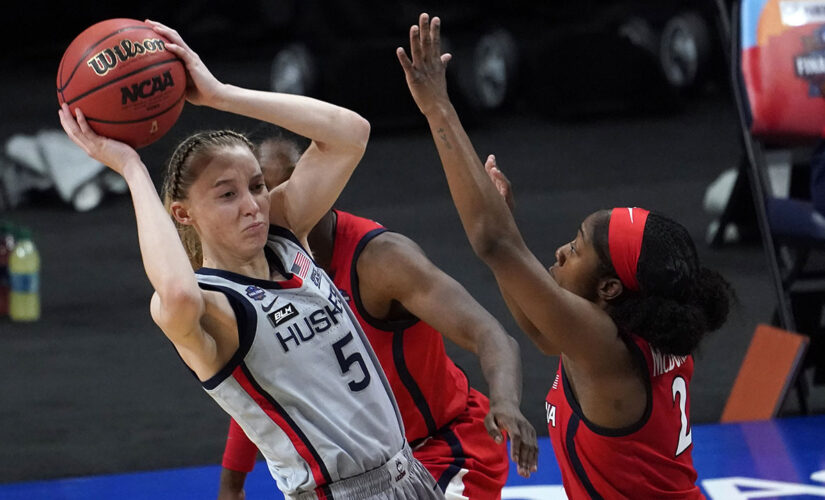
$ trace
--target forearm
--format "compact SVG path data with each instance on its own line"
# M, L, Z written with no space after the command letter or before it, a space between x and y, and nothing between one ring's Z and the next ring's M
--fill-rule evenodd
M313 140L322 151L328 148L345 149L363 149L366 145L369 135L369 123L355 112L323 101L304 96L246 89L230 85L224 85L212 104L215 108L271 123Z
M139 245L145 270L150 282L162 300L174 290L191 293L200 292L190 264L173 222L163 206L145 166L139 162L132 162L124 168L123 175L129 187L134 207L137 224Z
M521 329L543 354L548 355L556 355L560 352L551 341L536 328L509 292L504 287L499 284L500 291L511 314Z
M482 373L488 385L491 405L502 403L512 403L516 408L520 407L522 392L522 370L518 344L513 338L506 334L490 332L481 334L478 343L477 352Z
M449 188L461 220L474 251L482 258L492 253L502 242L512 242L521 238L510 211L487 175L466 132L463 128L456 112L451 103L446 102L436 107L426 115L446 176Z

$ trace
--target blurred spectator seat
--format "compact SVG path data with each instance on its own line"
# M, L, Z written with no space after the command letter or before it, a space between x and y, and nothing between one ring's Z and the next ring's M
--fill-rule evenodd
M764 248L768 258L769 272L777 293L776 323L787 330L809 334L815 340L813 328L801 329L800 317L811 316L810 311L802 311L794 302L797 293L819 293L825 296L825 274L810 269L812 251L825 250L825 217L816 208L825 204L825 181L823 145L825 128L825 0L743 0L734 2L731 20L731 70L733 89L740 120L746 155L745 167ZM767 172L766 153L774 149L813 148L811 171L812 177L810 198L783 197L772 191ZM797 386L801 411L807 412L806 396L807 385L804 369L798 378ZM822 308L821 302L815 315L820 320Z
M797 373L808 344L808 337L762 324L757 327L722 413L721 422L728 422L769 419L776 417Z

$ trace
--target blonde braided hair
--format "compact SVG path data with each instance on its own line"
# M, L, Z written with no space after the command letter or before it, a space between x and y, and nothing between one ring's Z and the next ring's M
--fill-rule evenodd
M196 167L204 157L217 152L222 149L237 146L246 146L254 153L255 149L253 145L243 134L230 130L214 130L197 132L180 143L173 153L168 163L162 189L164 206L171 216L171 202L187 199L189 189L200 173ZM193 269L202 268L203 256L201 242L193 226L181 224L172 217Z

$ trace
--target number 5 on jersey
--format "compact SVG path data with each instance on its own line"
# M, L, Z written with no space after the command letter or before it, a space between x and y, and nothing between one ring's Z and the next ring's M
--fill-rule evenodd
M343 374L345 375L349 372L353 365L358 365L363 376L360 380L352 380L347 383L351 391L356 392L363 390L370 384L370 375L361 353L357 351L347 356L342 349L353 340L352 332L348 332L346 336L335 342L332 346Z

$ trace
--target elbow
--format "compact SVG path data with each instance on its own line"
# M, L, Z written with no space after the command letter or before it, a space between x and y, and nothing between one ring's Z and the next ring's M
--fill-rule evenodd
M362 152L365 151L368 143L371 131L371 126L369 121L356 113L353 113L353 116L350 130L353 135L352 140L355 147Z
M165 310L170 311L185 312L190 311L196 313L200 313L204 307L203 296L199 288L193 289L189 287L185 287L172 284L157 291L157 294Z
M520 346L516 340L510 335L506 335L507 344L509 348L517 358L517 359L521 359Z
M343 147L361 154L366 150L367 144L370 136L371 128L370 122L356 112L342 108L340 108L339 113L335 119L340 132L339 139L339 144Z
M471 246L475 254L483 261L489 264L494 263L506 257L511 251L512 243L512 239L506 235L494 230L490 230L486 228L480 228L468 234Z

